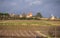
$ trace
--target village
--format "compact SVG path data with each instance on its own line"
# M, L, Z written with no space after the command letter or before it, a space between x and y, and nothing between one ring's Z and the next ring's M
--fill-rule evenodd
M0 13L1 17L0 15L0 38L38 38L36 37L43 38L52 38L55 37L53 38L60 36L60 32L59 34L60 30L59 32L60 28L60 22L58 18L57 18L53 15L52 14L50 18L39 17L33 16L34 15L30 12L31 13L25 14L26 13L18 15L14 14L8 14L10 15L6 14L3 14L3 17Z
M40 13L36 13L38 14L34 16L32 13L33 12L29 12L28 14L23 13L21 14L11 14L5 13L7 14L1 13L0 14L0 20L60 20L60 19L56 17L52 14L49 18L43 17Z
M41 13L40 15L40 12L38 13L34 16L32 12L28 12L30 13L25 14L27 13L17 14L12 14L4 13L0 13L0 30L1 28L0 33L0 37L2 38L6 38L4 37L9 38L11 37L12 38L12 37L15 38L15 37L20 38L38 38L36 37L43 38L50 38L55 37L53 38L60 36L60 32L59 34L60 30L59 32L60 24L60 19L56 17L52 14L51 15L49 18L43 17ZM2 33L1 34L1 32L2 32Z
M0 0L0 38L60 38L60 0Z

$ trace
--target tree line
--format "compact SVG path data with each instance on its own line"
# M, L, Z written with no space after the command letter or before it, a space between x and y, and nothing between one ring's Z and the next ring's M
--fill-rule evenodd
M32 19L36 19L36 20L40 18L42 18L42 14L39 12L35 15L29 18L26 18L25 16L21 18L20 19L19 15L15 15L14 17L11 17L9 13L1 13L0 11L0 20L17 20L18 19L23 20L27 19L28 20Z

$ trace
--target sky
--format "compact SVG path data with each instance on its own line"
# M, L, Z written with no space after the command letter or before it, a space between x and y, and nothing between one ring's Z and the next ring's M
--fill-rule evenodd
M0 12L4 12L3 13L7 12L8 13L21 14L24 12L27 13L32 12L34 16L37 12L39 12L45 17L50 17L51 15L52 14L57 17L60 17L60 0L0 0Z

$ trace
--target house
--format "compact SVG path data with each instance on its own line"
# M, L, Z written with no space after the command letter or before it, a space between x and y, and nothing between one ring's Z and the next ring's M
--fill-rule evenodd
M33 16L31 11L30 13L25 16L28 18L29 18Z
M50 18L50 20L56 20L57 18L52 14Z
M19 15L20 18L24 17L22 16L24 15Z
M10 14L10 17L14 17L16 15L14 14Z

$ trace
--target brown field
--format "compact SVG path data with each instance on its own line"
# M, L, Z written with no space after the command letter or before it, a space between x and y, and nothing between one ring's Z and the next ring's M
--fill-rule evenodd
M60 36L58 33L59 31L60 33L60 28L59 30L60 26L60 21L51 21L37 20L3 20L5 21L0 21L0 37L3 38L34 38L38 35L39 36L44 36L45 37L46 35L47 38L50 37L48 33L51 32L53 34L55 34L55 36ZM38 31L38 32L37 33L37 31ZM57 31L58 31L58 32L57 33ZM21 35L21 33L22 33L22 34Z

